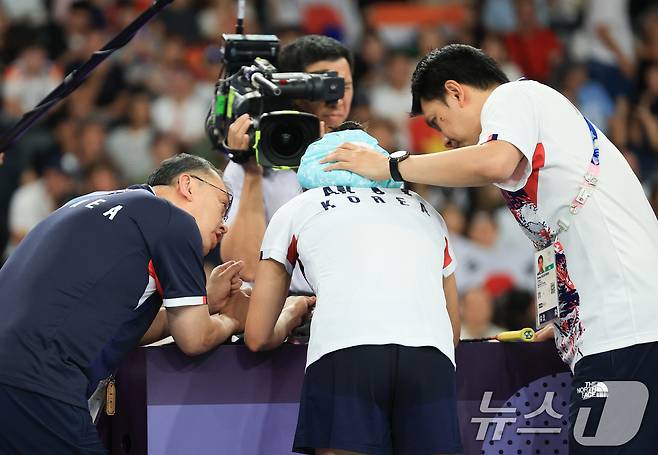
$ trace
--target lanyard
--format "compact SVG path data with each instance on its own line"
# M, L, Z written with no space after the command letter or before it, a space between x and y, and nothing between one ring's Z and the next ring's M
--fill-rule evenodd
M583 181L580 186L580 189L577 195L570 204L569 213L574 217L585 204L598 184L598 178L600 169L598 135L593 124L583 115L583 117L588 127L591 136L593 151L591 159ZM553 238L554 242L559 234L568 230L570 224L568 219L563 217L558 220L558 229Z

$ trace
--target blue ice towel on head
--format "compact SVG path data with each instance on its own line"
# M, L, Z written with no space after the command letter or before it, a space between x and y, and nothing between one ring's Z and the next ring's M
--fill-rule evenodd
M356 188L368 188L373 187L400 188L403 184L390 179L382 181L374 181L363 177L350 171L338 170L327 172L323 170L329 163L321 164L320 161L340 145L346 142L369 146L379 153L388 156L387 152L379 146L377 140L362 130L346 130L326 134L320 139L310 144L302 158L297 173L297 177L301 187L309 189L327 186L348 186Z

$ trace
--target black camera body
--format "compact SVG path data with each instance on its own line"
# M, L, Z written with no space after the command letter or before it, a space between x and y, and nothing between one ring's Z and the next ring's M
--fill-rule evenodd
M308 145L318 139L320 134L320 121L315 115L294 109L294 100L336 102L344 96L344 81L336 72L320 73L280 73L270 61L276 62L278 54L278 38L273 35L248 35L224 34L224 72L217 83L214 103L207 118L206 129L213 146L224 151L231 160L237 163L246 163L254 154L258 164L268 168L283 169L292 169L297 167ZM248 132L250 139L247 151L233 150L227 147L226 140L230 126L240 115L248 113L254 122Z

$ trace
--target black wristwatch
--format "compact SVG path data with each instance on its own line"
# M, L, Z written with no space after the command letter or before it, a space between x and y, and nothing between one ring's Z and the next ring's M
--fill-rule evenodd
M392 179L396 181L405 181L399 171L398 164L406 159L410 156L410 152L406 151L397 151L389 154L389 168Z

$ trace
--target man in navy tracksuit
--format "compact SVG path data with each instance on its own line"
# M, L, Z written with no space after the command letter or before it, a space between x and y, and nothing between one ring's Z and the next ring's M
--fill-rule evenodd
M240 294L239 263L226 264L214 270L206 287L203 258L219 241L226 230L223 221L232 201L218 170L204 159L184 154L166 161L150 176L148 184L113 192L94 193L75 199L53 213L30 232L0 271L0 449L0 453L104 453L87 409L88 385L113 369L123 354L137 345L150 327L149 337L153 339L171 334L184 352L191 355L202 353L221 343L244 326L247 299Z

